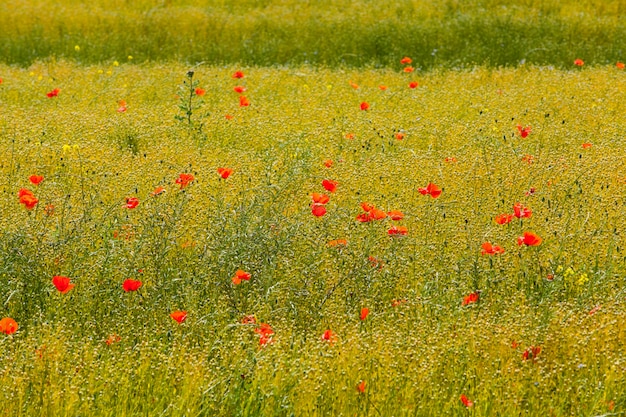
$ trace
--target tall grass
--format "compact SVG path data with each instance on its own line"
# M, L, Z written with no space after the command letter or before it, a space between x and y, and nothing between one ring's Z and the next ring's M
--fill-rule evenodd
M623 148L626 80L623 71L610 67L565 71L528 66L510 69L405 74L400 71L244 68L245 79L232 79L236 67L195 67L195 77L207 94L196 98L203 129L176 121L179 87L188 69L180 64L87 66L44 62L22 69L1 65L0 174L0 317L13 317L21 326L15 335L0 337L0 409L3 415L202 416L229 415L468 415L458 396L465 393L475 404L468 412L477 415L597 415L626 408L624 272L625 224L621 206L626 192ZM403 221L356 222L362 201L406 213ZM340 183L321 219L311 215L311 192L324 192L320 182L327 177ZM253 325L240 322L249 313L274 328L273 343L261 348ZM500 226L493 217L510 211L516 201L532 208L533 216ZM31 188L40 201L31 212L17 202L20 187ZM545 239L540 247L518 247L515 239L529 229ZM61 295L51 283L52 275L69 275L76 288ZM481 256L481 246L486 240L505 247L504 255ZM132 277L144 282L138 293L124 293L121 282ZM431 181L444 189L435 200L417 191ZM241 108L233 86L243 84L252 105ZM230 280L238 268L251 272L251 280L236 286ZM393 238L386 233L392 223L407 226L408 236ZM180 173L192 173L196 179L182 191L174 181ZM168 316L174 310L188 310L188 319L180 326ZM463 296L481 289L480 302L462 307ZM522 360L522 353L532 345L542 349L536 360ZM516 125L532 126L531 135L521 140ZM235 172L224 181L215 170L230 166ZM139 207L126 210L125 197L139 197ZM27 182L32 173L46 177L38 187ZM333 344L320 338L327 328L337 334ZM363 323L358 318L362 306L372 311ZM335 239L347 239L347 247L327 245ZM119 100L127 101L127 112L118 114ZM150 196L157 186L165 186L165 194ZM355 390L360 380L366 381L365 394ZM114 334L121 339L109 346L104 342ZM371 104L369 112L358 109L363 100ZM61 89L57 98L45 97L54 88ZM370 255L381 261L381 267L370 264ZM420 81L417 89L407 87L410 80Z
M250 1L244 2L202 1L81 2L73 1L44 2L39 0L16 0L0 10L0 60L5 63L26 66L39 59L70 59L87 65L116 60L124 63L130 55L135 62L160 61L206 62L216 65L236 63L246 65L301 65L398 67L398 56L411 55L421 69L471 67L475 65L518 66L521 62L569 67L577 56L599 65L626 59L624 48L626 41L626 7L622 1L528 1L476 0L460 2L449 0L412 1L394 0L381 7L378 3L360 0L324 1Z

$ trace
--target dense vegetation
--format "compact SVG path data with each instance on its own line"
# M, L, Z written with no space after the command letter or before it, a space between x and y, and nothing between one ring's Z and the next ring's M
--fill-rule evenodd
M553 0L545 1L529 0L513 2L506 0L392 0L384 3L362 0L341 0L330 2L324 0L238 1L209 0L125 1L76 1L11 0L10 7L0 8L0 61L26 66L37 60L61 58L92 64L116 60L122 62L132 56L134 62L158 61L195 63L202 62L216 65L236 63L249 66L300 65L398 67L398 56L410 55L421 69L472 67L476 65L499 66L516 66L523 62L569 68L573 56L583 56L589 64L605 64L626 59L626 3L622 0Z
M236 69L196 68L190 91L185 67L179 65L95 67L39 64L25 70L2 67L2 212L0 261L3 315L19 322L18 332L0 339L2 407L8 415L157 415L266 415L362 413L392 415L465 414L459 395L468 395L477 414L563 415L600 413L625 406L624 218L621 209L626 192L623 149L625 72L616 68L552 72L535 68L440 73L421 76L396 71L335 71L302 69L245 69L243 79L231 78ZM363 202L404 213L404 220L357 221ZM533 212L502 226L493 219L512 210L517 202ZM311 193L330 195L325 216L312 215ZM518 246L516 238L531 230L544 239L540 246ZM67 276L76 287L63 294L52 283L53 276ZM31 210L17 196L21 187L32 191L38 200ZM192 91L191 125L178 104ZM436 199L418 192L430 182L443 190ZM259 322L273 328L269 343L260 344ZM481 254L485 241L503 247L504 254ZM122 285L127 278L143 281L138 291L124 292ZM179 325L169 315L176 310L188 312L187 320ZM244 86L249 106L240 106L236 85ZM238 268L251 274L249 281L232 282ZM522 358L530 346L542 348L534 360ZM322 188L324 178L338 182L334 194ZM407 235L388 235L392 225L406 227ZM195 178L185 186L175 181L183 172ZM225 180L216 169L226 167L234 170ZM45 177L37 186L28 181L33 174ZM532 130L522 139L517 124ZM362 379L367 385L362 395L355 388ZM364 307L371 313L364 321L358 319ZM476 302L466 298L480 289Z
M0 312L0 416L235 416L358 415L383 416L469 415L582 416L618 415L626 411L626 224L622 213L626 191L626 140L625 4L621 1L392 1L384 3L367 1L94 1L90 2L22 0L0 9Z

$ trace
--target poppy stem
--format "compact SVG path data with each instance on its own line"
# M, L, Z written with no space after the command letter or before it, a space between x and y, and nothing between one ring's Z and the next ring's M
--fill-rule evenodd
M189 126L193 125L192 124L191 118L192 114L192 100L194 93L194 89L193 78L194 72L190 70L187 74L189 79L189 96L187 108L187 118Z
M368 403L376 412L379 416L382 416L381 412L378 409L370 399L369 396L366 396L366 399Z

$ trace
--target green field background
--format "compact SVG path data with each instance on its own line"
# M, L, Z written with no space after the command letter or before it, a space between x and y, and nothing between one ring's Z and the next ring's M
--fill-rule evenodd
M0 10L0 61L11 64L27 65L39 59L65 58L84 63L98 63L110 60L124 61L131 55L136 62L157 61L180 61L192 64L200 62L216 65L237 63L250 66L299 65L398 67L398 56L411 55L419 68L460 68L478 65L499 66L516 66L521 62L568 67L576 57L582 57L591 64L604 64L626 59L626 5L623 0L539 1L472 0L468 1L444 0L395 0L382 2L361 0L308 1L286 0L278 1L256 0L232 1L201 0L125 1L75 1L10 0Z

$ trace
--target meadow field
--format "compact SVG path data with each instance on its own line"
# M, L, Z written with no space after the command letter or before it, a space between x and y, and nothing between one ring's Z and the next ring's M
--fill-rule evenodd
M81 3L65 0L38 17L40 2L15 0L13 22L0 10L0 39L8 32L13 49L0 64L0 416L605 416L626 414L626 72L619 37L605 39L591 58L567 49L541 63L473 61L468 53L437 63L418 59L423 50L404 50L392 41L385 59L366 54L354 61L285 62L270 53L222 60L212 55L197 63L195 55L149 56L146 48L117 49L126 35L119 27L97 50L98 28L86 24L108 10L108 2ZM527 0L516 7L549 15L541 25L564 24L594 8L598 34L623 21L624 2L556 2L546 10ZM47 20L86 27L83 40L70 37L46 50L37 51L10 33L32 33ZM266 18L279 25L291 2L210 2L222 14L267 9ZM479 9L497 4L479 0L457 5L456 23L481 17ZM150 9L147 2L110 4L126 19ZM398 2L397 7L414 4L436 24L440 2ZM204 11L209 3L162 2L162 8ZM351 17L302 1L303 10L342 20ZM336 8L358 5L371 12L373 2L335 3ZM164 41L164 52L181 45ZM526 38L519 52L532 45ZM158 40L137 38L152 45Z
M626 2L621 0L387 0L383 3L369 0L182 0L10 0L0 11L0 55L2 62L25 66L50 56L94 64L133 57L133 63L150 61L225 64L250 66L301 65L399 67L398 56L411 55L419 69L470 68L476 65L515 66L522 62L568 68L575 57L584 57L588 63L606 64L624 61L626 38Z

